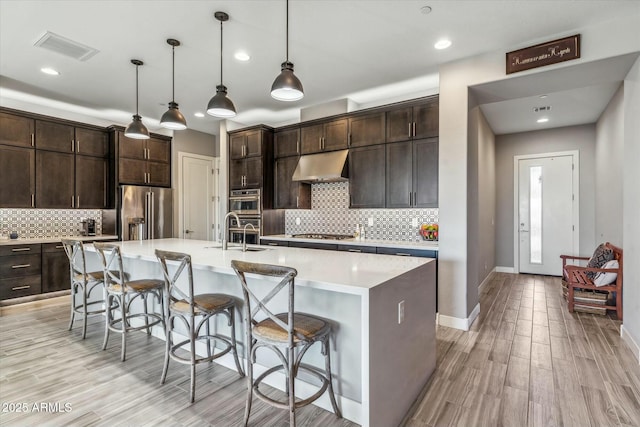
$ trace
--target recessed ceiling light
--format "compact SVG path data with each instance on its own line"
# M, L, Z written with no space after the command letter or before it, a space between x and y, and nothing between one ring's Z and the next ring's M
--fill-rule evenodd
M538 118L537 123L545 123L549 121L549 118L545 117L543 117L539 119Z
M445 49L451 46L452 44L452 42L450 40L446 39L442 39L440 40L434 44L434 47L439 50Z
M547 98L548 95L540 95L539 98L543 99Z
M56 76L61 74L56 70L50 67L43 67L45 68L41 68L41 72L42 72L49 75L53 75Z
M239 61L245 62L250 60L250 56L245 52L241 51L235 53L234 57Z
M424 6L420 8L421 13L424 14L428 14L432 12L432 8L429 6Z
M200 112L198 112L194 113L195 118L196 117L200 117L199 118L205 117L204 113Z

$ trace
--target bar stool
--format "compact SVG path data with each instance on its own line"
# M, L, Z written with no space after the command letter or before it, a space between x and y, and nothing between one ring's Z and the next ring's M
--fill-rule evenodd
M161 380L161 384L165 382L170 358L182 364L191 364L191 379L190 400L193 404L195 397L195 370L197 364L210 362L232 351L238 373L244 378L244 373L238 357L235 334L235 315L236 305L234 299L229 295L217 293L194 294L193 273L190 255L182 253L156 250L156 255L161 264L165 280L164 299L166 334L165 360ZM228 320L228 324L231 328L230 337L210 333L209 320L223 314ZM188 338L177 343L173 342L175 331L175 319L180 320L188 329ZM206 341L207 349L207 357L198 356L195 349L196 341ZM186 271L189 289L185 292L178 287L177 282ZM221 341L224 345L224 350L212 355L211 347L211 342ZM179 356L177 352L185 344L189 344L189 357ZM175 267L169 267L167 261L178 263ZM203 325L205 329L205 335L199 335ZM202 318L197 321L198 316Z
M104 280L104 275L103 271L97 271L87 272L86 265L85 251L83 242L75 239L62 239L62 244L67 256L69 260L71 292L71 310L70 321L68 330L72 330L76 314L82 315L83 324L82 333L82 339L86 338L87 320L88 316L101 314L105 312L103 305L104 301L104 291L98 300L90 301L91 295L95 288L100 288L103 292ZM79 296L80 302L76 301ZM94 308L97 304L98 308Z
M124 272L120 248L117 244L96 242L94 245L102 261L104 272L106 312L105 331L103 350L106 350L110 331L121 333L121 361L125 361L126 355L126 335L130 332L145 329L150 336L152 326L164 323L163 314L148 311L148 296L156 297L157 301L163 306L162 292L164 284L163 280L147 279L128 280ZM131 306L137 297L143 302L143 313L130 313ZM131 325L131 319L143 318L144 324L137 326ZM116 311L120 312L120 318L113 317Z
M341 419L341 413L337 406L333 389L330 361L330 348L331 326L326 320L311 315L294 312L294 283L297 272L294 268L275 265L261 264L232 260L231 264L241 282L244 298L244 320L246 329L248 394L246 403L244 425L247 427L251 409L253 392L260 399L273 406L289 410L290 426L295 427L295 410L311 403L317 399L327 390L335 415ZM259 390L260 383L269 375L282 369L287 379L286 391L289 399L285 402L269 398ZM322 384L317 393L303 400L295 400L295 379L299 371L303 371L319 379ZM256 350L262 347L267 348L275 352L282 363L268 369L254 380L253 375L253 365L256 360ZM269 289L264 298L258 298L247 285L246 274L277 278L281 280ZM325 373L301 363L304 354L315 342L320 342L325 361ZM288 290L288 312L275 314L266 306L283 289ZM273 282L264 281L261 285L268 286ZM299 349L297 357L294 352Z

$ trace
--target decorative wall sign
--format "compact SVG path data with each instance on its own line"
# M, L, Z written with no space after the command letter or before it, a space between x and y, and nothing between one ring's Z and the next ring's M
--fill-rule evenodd
M509 74L530 69L580 58L580 34L548 42L506 53L506 73Z

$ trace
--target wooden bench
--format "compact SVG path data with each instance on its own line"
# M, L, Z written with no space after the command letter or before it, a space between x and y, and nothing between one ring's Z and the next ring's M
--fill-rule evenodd
M578 257L567 255L561 255L563 263L563 278L567 281L568 291L567 299L569 312L574 312L574 307L576 303L573 298L576 290L600 291L615 292L614 305L606 305L581 301L579 305L587 307L600 308L604 308L607 310L615 310L617 314L618 320L622 320L623 316L622 297L623 269L623 253L622 249L607 242L605 246L613 250L614 255L614 259L618 261L618 268L611 269L591 268L568 264L568 261L574 262L577 260L589 260L589 257ZM605 273L617 273L616 279L612 284L601 286L596 286L591 278L587 276L586 272Z

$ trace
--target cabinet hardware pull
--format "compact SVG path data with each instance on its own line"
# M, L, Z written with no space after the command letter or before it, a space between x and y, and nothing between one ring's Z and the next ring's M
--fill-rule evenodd
M31 207L35 207L35 199L34 194L31 194Z
M19 265L12 265L12 269L27 268L31 266L31 264L23 264Z
M397 252L399 253L395 253L395 255L400 256L411 256L411 254L407 253Z
M349 252L361 253L363 251L359 249L348 249L348 253Z
M29 251L32 249L27 247L28 248L12 248L12 252L18 252Z
M299 205L299 196L296 196L296 206L298 209Z
M79 140L76 140L76 152L79 153L80 153L79 142Z
M273 243L269 242L268 245L271 246L280 246L276 243Z
M12 287L13 292L14 291L26 289L30 288L30 285L23 285L25 286L20 286Z
M413 135L411 135L415 137L416 135L416 122L413 122Z
M409 204L411 207L412 203L412 193L411 190L409 194L410 196Z
M352 135L350 132L348 135L348 146L351 147L352 139Z
M61 249L65 247L62 245L56 245L55 248L57 249Z
M77 206L75 207L80 208L80 197L78 194L76 197L77 200L76 203Z
M75 199L73 195L71 197L71 207L74 208L75 206Z
M319 150L322 150L322 137L319 137Z
M300 143L299 138L296 142L296 153L299 154L300 154Z
M412 135L412 124L410 121L408 124L409 129L408 130L408 136L411 137Z
M417 192L414 192L413 195L413 200L414 206L417 206Z
M74 152L75 146L75 142L72 138L71 143L71 152Z
M33 148L35 144L34 143L34 135L32 132L31 137L31 145Z

